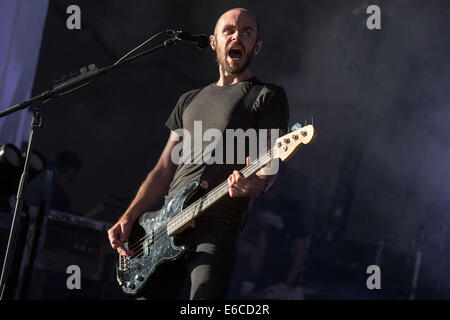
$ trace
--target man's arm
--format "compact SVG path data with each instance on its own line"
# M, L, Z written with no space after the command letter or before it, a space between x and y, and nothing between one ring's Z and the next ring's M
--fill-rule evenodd
M168 188L176 170L177 166L171 159L171 154L174 147L181 138L176 132L172 131L164 149L156 165L150 172L140 187L135 197L126 211L119 219L115 225L108 230L108 238L113 249L117 249L120 254L128 256L132 254L132 251L125 249L123 244L129 237L133 225L140 215L150 208L164 195Z

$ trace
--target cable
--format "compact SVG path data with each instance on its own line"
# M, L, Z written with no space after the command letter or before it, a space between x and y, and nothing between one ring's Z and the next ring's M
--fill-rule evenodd
M114 67L131 54L149 42L162 34L168 32L165 30L154 35L130 51L128 52L113 64ZM44 104L50 101L56 97L60 97L77 90L101 78L97 77L81 85L64 92L60 93L55 96L48 99L42 102L42 104Z
M135 48L130 51L114 63L113 65L116 65L121 61L134 52L143 46L147 43L155 38L160 35L167 32L165 29L164 31L162 31L153 36Z

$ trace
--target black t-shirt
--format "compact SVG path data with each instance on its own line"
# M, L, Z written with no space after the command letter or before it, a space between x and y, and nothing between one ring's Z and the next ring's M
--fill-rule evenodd
M227 160L226 135L223 135L223 164L206 164L202 155L205 149L214 140L199 139L207 129L216 129L223 134L226 129L241 129L245 131L250 128L259 129L280 129L287 130L289 113L287 99L284 91L281 87L271 84L265 84L253 106L242 106L241 101L254 83L261 83L255 78L226 86L219 86L211 84L203 88L189 91L181 96L166 123L167 128L175 131L183 129L189 133L191 145L190 155L183 154L184 159L189 158L192 163L181 162L178 166L166 197L166 204L188 183L192 181L201 181L206 167L211 168L218 166L214 171L214 177L208 181L208 188L203 194L199 192L196 198L202 195L227 179L233 170L241 170L246 164L236 163L236 149L233 163L229 164ZM228 195L206 210L200 217L214 217L223 218L240 223L242 213L248 206L248 198L237 198L231 199ZM249 149L248 141L246 142L245 152L247 157Z

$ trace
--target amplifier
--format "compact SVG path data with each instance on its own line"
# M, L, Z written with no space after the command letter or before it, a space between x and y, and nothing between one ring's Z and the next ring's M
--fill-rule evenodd
M117 252L111 248L107 236L107 231L113 224L84 217L64 212L49 210L43 221L40 236L38 242L38 247L26 298L31 299L121 299L125 298L116 282L115 267L117 259ZM67 268L72 265L80 267L81 277L81 289L68 290L66 282L71 275L67 273ZM29 211L31 221L37 216L38 208L31 207ZM26 250L23 259L26 260Z
M44 220L39 243L39 250L35 263L35 267L40 269L62 273L66 273L67 267L71 265L75 265L79 266L83 277L92 280L101 281L110 276L112 266L104 264L106 261L111 260L108 256L117 254L110 247L107 237L107 231L111 226L111 224L59 211L50 210Z

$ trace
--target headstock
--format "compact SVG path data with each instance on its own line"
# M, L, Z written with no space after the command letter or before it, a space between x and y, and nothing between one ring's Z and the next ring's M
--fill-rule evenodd
M312 142L316 135L316 131L313 125L307 125L303 127L297 123L292 128L291 132L281 137L276 140L274 149L273 158L279 158L283 161L289 160L292 155L299 149L302 144L308 144Z

